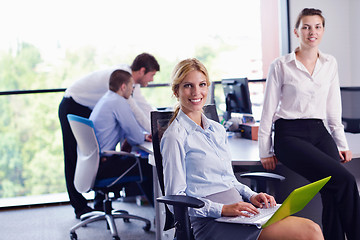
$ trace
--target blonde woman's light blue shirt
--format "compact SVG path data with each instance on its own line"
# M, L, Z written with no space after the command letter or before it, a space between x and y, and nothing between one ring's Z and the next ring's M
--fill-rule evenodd
M198 198L205 202L205 207L198 209L190 209L190 215L200 217L220 217L223 204L214 202L203 198L210 195L228 190L234 187L247 202L254 193L249 187L238 182L235 176L232 168L230 152L227 143L227 137L226 132L222 125L209 119L202 115L202 120L204 129L199 126L180 110L177 116L165 132L161 141L161 151L163 158L163 164L165 191L166 195L186 195Z

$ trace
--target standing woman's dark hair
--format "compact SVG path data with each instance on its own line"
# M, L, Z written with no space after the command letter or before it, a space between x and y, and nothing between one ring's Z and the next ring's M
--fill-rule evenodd
M322 14L322 11L318 9L310 8L304 8L299 14L296 21L295 25L295 29L298 29L302 18L306 16L312 16L316 15L320 17L322 20L323 27L325 27L325 19Z

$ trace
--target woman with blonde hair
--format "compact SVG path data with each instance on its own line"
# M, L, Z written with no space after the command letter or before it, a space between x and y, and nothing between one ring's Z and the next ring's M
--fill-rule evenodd
M223 223L214 220L222 216L246 216L258 213L257 207L272 207L276 205L275 198L265 193L256 193L246 186L237 181L232 169L230 153L227 144L227 136L224 127L220 124L207 118L202 112L203 107L206 101L210 83L208 73L204 65L196 59L187 59L177 63L172 76L172 88L174 96L178 99L179 104L170 123L161 140L161 151L163 158L164 180L166 195L174 194L191 196L202 200L206 204L202 208L189 210L191 224L194 230L195 239L203 240L220 239L242 239L323 239L320 227L310 220L297 217L288 217L263 229L259 229L255 226Z

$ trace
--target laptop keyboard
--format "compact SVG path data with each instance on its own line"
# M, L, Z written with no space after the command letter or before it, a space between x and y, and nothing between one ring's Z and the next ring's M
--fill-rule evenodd
M276 206L269 208L258 208L259 213L255 215L253 214L249 214L248 212L244 211L250 215L250 217L242 216L234 217L228 220L230 222L239 222L240 219L242 223L252 223L257 222L257 221L266 217L270 218L277 210L281 205L282 204L277 204Z

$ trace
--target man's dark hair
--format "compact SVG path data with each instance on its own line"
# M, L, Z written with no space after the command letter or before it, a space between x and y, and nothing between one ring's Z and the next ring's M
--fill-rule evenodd
M109 81L109 88L111 91L116 92L118 91L122 84L128 84L132 76L129 72L122 70L115 70L111 75Z
M133 71L137 71L141 69L143 66L145 69L145 75L147 72L154 71L160 71L160 67L155 57L147 53L142 53L135 58L131 66L131 70Z

